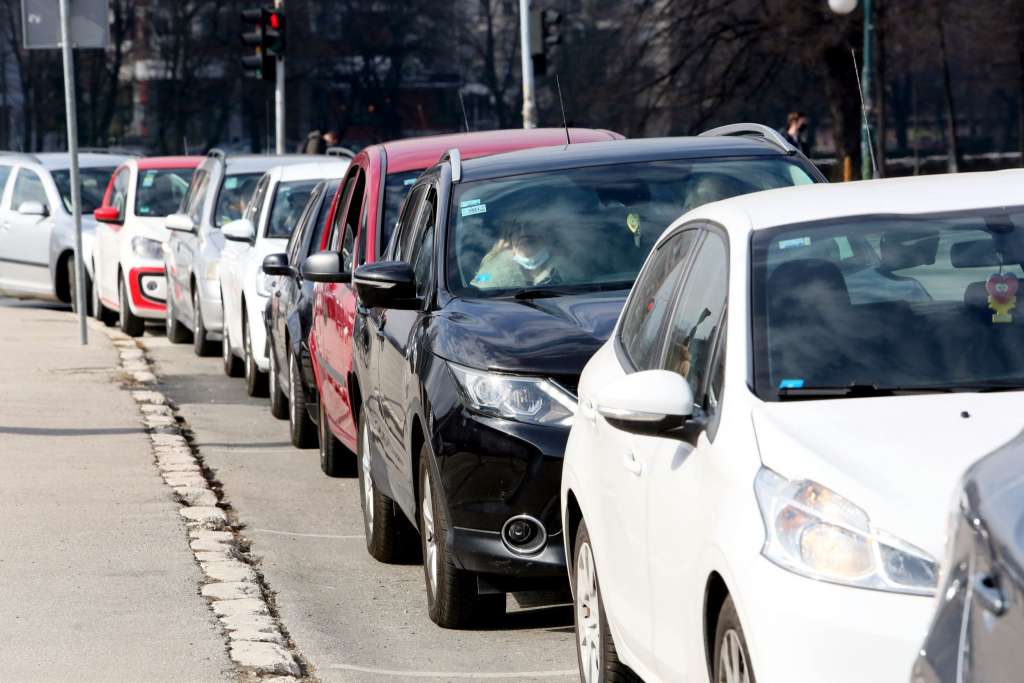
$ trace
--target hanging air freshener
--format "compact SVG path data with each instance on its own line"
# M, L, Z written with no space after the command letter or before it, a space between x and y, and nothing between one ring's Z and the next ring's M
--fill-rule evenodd
M1016 295L1019 284L1018 279L1013 273L996 273L990 275L986 283L986 290L988 294L988 307L994 311L992 318L992 323L1012 323L1013 319L1012 311L1016 308Z

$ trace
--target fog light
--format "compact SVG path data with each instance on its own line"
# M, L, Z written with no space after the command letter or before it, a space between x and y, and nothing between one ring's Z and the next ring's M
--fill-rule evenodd
M504 523L501 534L502 541L509 550L517 554L534 554L543 548L547 539L546 532L542 524L534 518L527 515L520 515L511 518Z
M158 283L150 279L145 286L147 290L151 292L156 291L158 287Z

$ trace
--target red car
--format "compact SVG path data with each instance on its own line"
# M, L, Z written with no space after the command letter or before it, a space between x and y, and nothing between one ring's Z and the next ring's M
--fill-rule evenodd
M456 148L464 159L530 148L565 144L567 131L561 128L504 130L417 138L389 142L365 148L353 159L344 181L335 195L328 246L330 251L340 252L344 263L351 264L350 272L360 265L375 261L385 251L407 190L423 170L434 164L447 151ZM321 467L326 475L337 476L354 474L357 429L350 396L359 390L352 369L352 334L357 303L354 290L347 281L316 284L313 307L313 324L309 339L310 357L318 395L315 407L319 432ZM571 128L568 132L572 144L622 139L622 135L606 130Z

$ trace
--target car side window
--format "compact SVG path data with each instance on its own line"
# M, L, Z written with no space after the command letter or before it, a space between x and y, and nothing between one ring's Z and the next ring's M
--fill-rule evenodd
M711 373L714 354L726 307L728 287L728 253L724 237L716 231L706 230L701 232L705 236L687 272L669 325L665 352L661 367L681 374L688 382L693 392L695 404L706 407L705 397Z
M123 218L125 211L127 204L127 200L129 181L129 169L123 167L115 175L110 197L109 205L117 209Z
M639 277L624 311L619 334L619 341L627 357L637 370L653 369L660 360L663 336L661 330L673 303L673 297L699 230L694 228L682 231L669 238L653 252Z
M429 292L432 281L433 248L436 218L437 197L435 188L430 188L423 202L413 227L410 233L414 236L411 251L407 258L411 258L411 264L414 274L417 298L424 299Z
M15 184L13 190L12 206L16 212L24 202L34 201L49 209L49 205L42 181L38 174L28 168L20 168L15 179Z
M245 209L243 216L251 222L257 231L259 231L265 196L270 182L270 176L267 174L261 177L248 204Z
M196 225L200 225L202 218L202 211L209 184L210 176L207 171L202 170L197 172L193 179L193 184L185 201L184 199L182 208Z
M365 191L365 174L360 168L353 180L353 186L347 204L343 221L339 223L340 237L338 249L342 254L343 261L349 268L354 261L354 252L359 224L359 216L363 207Z
M409 194L404 201L395 230L391 239L394 244L394 248L389 247L389 252L393 260L402 261L408 261L414 234L414 224L424 195L426 191L426 185L417 185Z
M290 263L297 264L303 257L305 243L310 231L311 216L316 214L319 206L319 198L323 188L322 184L315 188L302 212L290 237L286 250Z
M327 248L336 252L338 246L339 235L344 224L346 206L359 177L360 172L360 168L351 168L345 179L333 218L327 241Z
M8 165L0 165L0 196L1 198L5 189L9 179L12 171L12 167Z

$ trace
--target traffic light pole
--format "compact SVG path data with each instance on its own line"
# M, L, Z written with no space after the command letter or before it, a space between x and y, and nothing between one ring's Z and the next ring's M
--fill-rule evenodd
M278 55L276 67L275 106L275 126L276 154L285 154L285 58ZM275 0L274 4L276 9L284 9L284 0Z
M537 111L535 95L533 65L532 61L530 15L530 0L520 0L521 61L522 65L523 103L522 115L524 128L537 128Z

